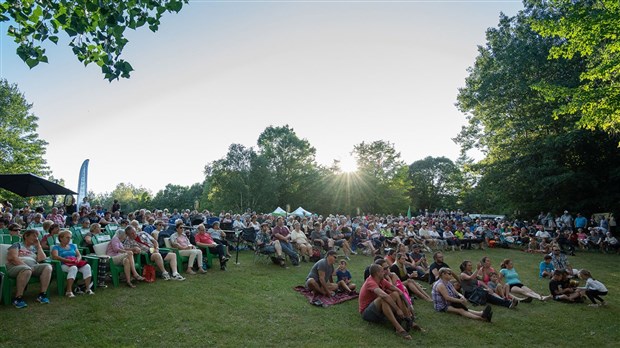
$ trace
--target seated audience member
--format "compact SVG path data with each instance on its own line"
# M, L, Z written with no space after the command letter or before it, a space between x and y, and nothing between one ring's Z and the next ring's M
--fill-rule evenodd
M429 267L429 283L432 284L438 279L439 274L438 272L440 268L449 268L448 264L443 262L444 257L442 252L435 252L433 256L434 261ZM459 281L458 276L452 272L449 273L454 277L455 280Z
M10 236L19 237L21 238L22 237L21 232L21 225L16 223L10 223L8 227L8 231Z
M72 290L78 272L82 273L85 287L85 293L89 295L94 295L94 293L91 289L91 279L92 273L90 265L85 261L82 258L77 246L71 242L72 233L68 230L64 230L59 233L59 245L54 245L51 250L51 255L52 259L60 261L63 272L67 272L67 279L65 295L70 298L74 298L75 296Z
M584 294L583 290L579 290L576 286L571 286L571 282L567 276L567 272L560 270L555 270L549 283L549 289L552 296L554 300L558 301L569 302L583 302L583 298Z
M315 263L311 269L306 279L305 285L307 289L311 290L316 295L321 295L329 297L333 296L339 285L333 281L334 266L333 266L337 259L337 252L331 250L326 253L326 256Z
M229 243L227 239L226 241L226 233L220 227L220 223L216 221L212 224L212 228L209 229L208 232L211 236L215 243L224 245L225 247L226 252L226 256L230 258L231 256L228 252L227 248L228 248L230 244Z
M178 249L181 256L185 256L189 257L188 263L188 267L186 273L193 275L197 274L192 270L195 260L200 274L204 274L208 272L203 267L203 255L201 250L192 245L187 237L184 232L183 224L183 220L177 219L175 223L176 232L170 236L170 242L173 247Z
M91 253L94 253L94 247L93 249L94 244L95 244L107 241L111 239L107 234L102 233L101 226L97 223L95 223L90 226L89 231L86 235L83 236L82 246L87 247Z
M38 231L34 230L27 230L23 235L23 241L10 246L7 253L7 264L6 264L8 276L16 279L16 294L11 303L17 308L23 308L28 306L23 299L23 293L32 275L39 277L40 285L40 292L35 301L45 304L49 303L47 292L52 273L52 265L45 263L41 263L47 257L42 248L38 238Z
M273 240L271 236L270 228L268 223L265 222L261 224L261 229L256 235L256 245L258 249L258 252L265 254L270 254L275 253L277 262L281 267L286 268L285 257L284 257L280 243L278 240Z
M164 261L168 261L169 263L172 274L172 279L182 281L186 279L178 273L176 255L172 252L160 251L157 241L149 234L144 231L137 231L131 225L130 228L126 228L127 238L123 243L124 247L142 255L147 258L157 266L157 268L161 273L162 279L166 280L170 280L171 278L170 274L166 271Z
M327 250L331 250L334 245L333 239L329 238L325 230L321 228L321 224L318 222L314 222L313 229L310 234L310 240L314 243L320 245L323 249Z
M333 241L333 244L343 249L346 261L347 260L351 259L349 257L353 252L351 249L349 242L346 238L341 229L334 229L330 231L329 236Z
M511 293L514 293L523 297L528 297L542 301L548 300L552 296L543 296L535 292L526 286L522 284L518 274L514 268L513 262L509 259L505 259L502 263L500 273L505 281L510 287Z
M292 243L293 243L301 255L301 260L306 263L309 260L312 253L312 246L307 238L305 234L301 229L301 225L298 221L293 224L293 229L290 234Z
M43 217L41 213L36 213L34 216L33 220L29 223L28 228L29 229L35 229L41 232L42 232L43 224Z
M605 238L602 243L602 251L604 252L609 252L607 251L619 253L620 248L620 243L619 243L617 238L612 235L611 232L607 232Z
M60 226L61 228L64 227L65 219L63 215L59 213L59 212L58 208L54 207L53 207L50 214L47 215L46 219L49 220L54 221L52 222Z
M65 224L66 227L69 228L76 226L79 226L80 222L80 217L79 213L75 212L68 216L67 217Z
M421 299L432 303L431 297L426 293L424 291L421 286L413 280L418 277L418 273L415 267L415 263L412 263L406 260L406 254L402 253L396 253L395 257L396 261L390 266L390 271L395 274L402 283L412 294Z
M124 248L123 243L127 237L126 229L131 229L134 227L129 226L124 229L118 229L115 236L112 238L107 247L106 254L111 257L111 261L116 265L123 265L126 284L131 288L135 288L135 285L130 281L132 280L131 276L133 275L136 280L141 281L145 279L140 275L139 275L135 267L134 255L133 251Z
M60 231L60 228L58 224L52 223L47 230L47 234L44 235L41 240L41 245L44 250L50 250L53 245L54 245ZM49 242L53 243L50 246ZM48 239L51 238L50 242ZM52 220L47 220L50 221Z
M389 268L376 264L369 266L369 276L365 281L360 291L359 302L359 311L365 321L380 323L387 319L392 325L398 334L406 340L411 340L412 338L408 331L412 328L418 330L422 330L419 326L413 322L413 317L407 304L400 292L396 287L384 279L385 272L389 272Z
M517 299L508 300L505 296L501 296L497 294L493 285L486 284L478 280L478 276L481 274L482 266L480 263L474 272L472 261L464 260L460 266L461 271L460 280L461 290L465 298L471 298L472 294L476 291L476 288L483 288L485 291L485 299L487 303L502 306L509 308L514 308L519 304Z
M195 236L195 241L196 245L200 248L207 248L211 254L217 255L219 259L220 265L220 270L226 270L226 264L229 259L226 255L227 255L226 247L222 244L217 244L212 238L210 234L206 232L206 227L202 223L197 226L197 232Z
M552 251L550 255L552 264L554 269L561 270L566 270L570 276L576 276L579 270L573 269L567 258L566 254L562 253L559 246L553 246Z
M552 261L552 256L550 255L544 255L544 260L540 262L539 269L539 278L551 278L553 275L555 269L553 264Z
M290 232L288 227L284 226L284 219L281 217L279 217L276 222L276 226L271 231L273 241L274 240L278 240L284 253L290 257L291 263L295 266L299 266L299 256L295 251L290 241Z
M346 260L341 260L338 269L336 270L337 282L338 286L343 290L350 293L356 289L356 284L352 283L351 278L352 278L351 274L347 268L347 264Z
M480 320L491 322L493 312L491 308L488 304L483 311L477 311L469 310L466 305L469 301L457 291L451 281L453 277L452 272L449 268L443 267L438 270L438 280L433 284L432 291L432 297L435 310L439 312L445 312L458 314L471 319Z

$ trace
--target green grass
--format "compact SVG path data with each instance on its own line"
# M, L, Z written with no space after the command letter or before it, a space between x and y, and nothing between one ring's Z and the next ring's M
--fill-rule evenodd
M207 346L228 347L237 346L260 347L284 346L309 347L336 345L345 347L411 345L438 346L506 346L511 347L534 346L544 347L573 345L598 347L615 346L620 337L618 321L620 302L617 298L620 288L618 269L619 256L594 253L581 253L569 259L577 268L587 268L609 288L608 307L591 309L584 304L542 303L521 304L514 311L494 306L493 323L489 324L450 314L434 312L430 303L418 301L415 306L419 324L429 331L423 334L413 333L413 342L407 342L395 335L389 325L367 324L358 313L356 300L325 308L309 305L304 297L292 290L294 286L303 284L311 264L283 269L269 263L253 264L253 255L248 250L240 253L241 266L230 263L229 271L210 270L207 275L189 276L185 282L159 280L152 284L139 283L137 289L121 288L98 289L95 296L81 296L71 299L57 297L55 281L51 286L51 305L41 305L33 301L38 289L32 286L26 294L27 308L19 310L7 305L0 306L0 346L13 347L31 346L34 342L58 347L79 346L107 347L112 346ZM547 293L547 281L537 279L537 268L542 256L528 254L515 250L494 249L483 251L446 252L445 260L455 271L464 259L477 261L484 255L490 256L496 269L503 258L511 258L524 283L536 291ZM355 282L361 285L363 270L371 261L370 257L354 256L349 264Z

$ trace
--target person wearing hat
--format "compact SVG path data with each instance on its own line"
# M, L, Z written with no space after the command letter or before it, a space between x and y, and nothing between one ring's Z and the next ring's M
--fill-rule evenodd
M568 228L572 230L573 226L573 217L569 214L568 210L565 210L563 215L560 218L560 219L564 225L564 227Z

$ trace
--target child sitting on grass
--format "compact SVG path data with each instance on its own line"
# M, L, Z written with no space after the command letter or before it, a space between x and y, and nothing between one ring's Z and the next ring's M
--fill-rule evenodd
M600 297L607 295L608 291L604 284L597 280L593 279L591 273L585 269L581 269L578 274L579 278L587 281L585 287L580 287L577 289L585 290L586 296L591 300L592 304L589 304L590 307L594 307L605 306L607 303ZM599 305L596 300L600 301Z
M336 272L337 280L338 287L349 293L353 292L357 286L351 282L351 274L347 268L347 263L345 260L341 260L338 268Z

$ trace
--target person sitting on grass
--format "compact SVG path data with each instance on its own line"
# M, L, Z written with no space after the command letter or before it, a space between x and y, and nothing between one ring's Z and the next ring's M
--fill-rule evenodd
M545 301L551 298L551 296L543 296L533 291L533 290L522 284L518 274L514 268L513 262L509 259L504 259L501 265L500 273L503 278L510 288L511 293L519 295L522 297L528 297L542 301Z
M421 286L413 280L418 277L418 273L415 267L415 263L411 263L407 261L406 254L402 253L396 253L395 262L391 265L390 270L393 274L394 273L411 294L415 295L418 298L432 303L431 297L423 290Z
M377 264L372 264L369 269L370 276L366 280L361 289L359 299L359 312L362 316L363 320L378 323L382 323L387 319L395 329L397 334L407 340L413 339L408 332L412 327L419 331L423 330L413 322L413 317L399 290L384 278L386 272L390 272L388 266L383 267Z
M551 262L552 260L552 256L550 255L544 255L544 260L540 262L539 269L539 278L551 278L553 275L555 269L553 263Z
M449 268L443 267L438 270L438 280L433 284L432 291L432 297L435 310L439 312L445 312L458 314L471 319L480 320L491 322L493 313L491 308L488 304L483 311L477 311L469 310L466 305L469 301L457 291L451 281L452 277L453 277L452 272Z
M574 286L571 286L570 282L571 282L568 278L568 273L562 270L555 270L549 283L549 289L552 296L554 300L558 301L574 303L575 302L582 302L584 291L578 289Z
M17 308L24 308L28 306L23 299L23 294L32 275L39 277L40 287L40 292L35 301L45 304L49 303L47 292L53 269L51 265L46 263L41 263L47 258L39 242L37 230L32 229L23 233L23 242L15 243L8 248L7 257L7 272L9 276L16 279L16 294L11 303Z
M339 284L333 282L334 264L337 259L337 253L333 250L329 250L324 258L316 262L311 269L306 279L305 287L316 295L322 295L328 297L335 295L335 291L339 288Z
M605 306L607 303L600 297L608 294L608 290L605 285L601 282L594 279L589 271L583 268L578 275L580 279L586 280L586 284L585 287L579 287L580 290L584 290L587 297L591 300L592 304L588 306L593 307ZM596 300L600 301L599 305Z
M356 284L352 283L351 278L352 278L351 274L347 268L347 260L341 260L338 269L336 270L337 282L340 288L349 293L353 293L356 288Z
M206 232L206 227L202 223L197 226L197 232L195 236L195 241L196 245L200 248L208 249L210 253L219 256L220 268L222 270L226 270L226 265L228 260L226 248L223 244L217 244L212 238L210 234Z
M51 250L51 255L52 259L60 261L62 270L67 273L66 291L65 295L70 298L74 298L73 287L78 271L82 274L84 281L85 289L85 293L89 295L94 295L94 293L91 289L91 282L92 272L89 264L82 260L81 255L76 245L71 243L72 232L64 230L58 234L59 245L54 245Z
M464 260L459 267L461 271L460 278L461 291L466 298L470 298L479 287L485 289L485 299L487 303L502 306L509 308L515 308L518 304L518 299L509 300L504 294L500 295L496 292L496 284L491 281L487 284L477 279L482 269L482 264L479 264L474 272L473 267L473 263L468 260ZM492 274L490 279L493 279ZM497 274L496 276L496 282L497 280Z

